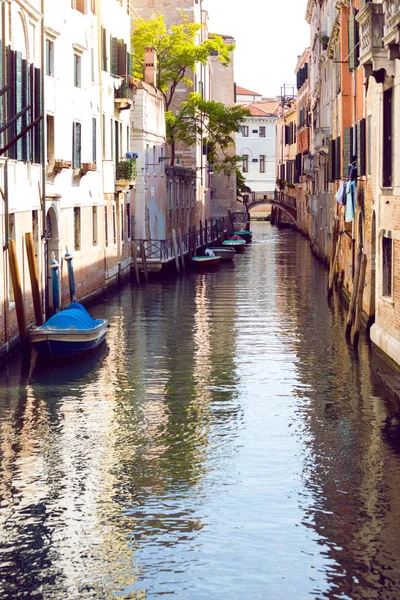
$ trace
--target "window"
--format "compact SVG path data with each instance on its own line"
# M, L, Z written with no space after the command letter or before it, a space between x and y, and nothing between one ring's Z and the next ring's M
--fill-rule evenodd
M393 135L392 128L393 122L392 112L393 108L392 104L392 88L391 88L383 92L383 152L382 175L383 173L382 183L383 187L392 187L392 168L393 152L392 139Z
M113 234L113 242L115 246L117 240L116 225L116 210L115 203L112 207L112 216Z
M387 237L383 237L382 240L382 296L392 296L392 254L393 250L392 245L392 238Z
M165 172L165 163L164 150L164 146L161 146L160 149L160 158L159 156L160 166L161 176L164 176Z
M74 121L73 126L73 142L72 165L72 169L81 169L81 124Z
M156 162L157 158L156 157L157 153L156 151L156 147L157 146L153 145L153 175L156 175L157 173L157 166Z
M150 167L149 150L149 146L147 143L146 148L145 155L146 171L146 175L149 176L150 174Z
M126 152L129 152L130 144L130 133L129 124L126 128Z
M173 180L171 180L169 181L168 190L168 208L171 209L172 209L173 201Z
M95 247L98 243L98 219L97 206L93 206L92 209L92 243Z
M243 162L242 163L242 172L247 173L248 171L248 162L249 156L246 154L245 153L242 157Z
M74 54L74 86L80 88L81 86L81 58L78 54Z
M260 173L265 173L265 155L260 155L259 159L260 169Z
M259 129L259 136L263 138L265 138L266 134L266 127L264 126L260 126Z
M127 231L127 235L129 241L131 237L131 219L130 206L130 202L127 201L126 204L126 213Z
M46 138L47 157L47 161L48 171L52 171L54 166L55 160L54 137L54 116L46 115L46 129L47 133Z
M120 211L119 209L120 215L120 232L121 240L123 243L124 239L124 208L123 203L120 203Z
M79 251L81 248L81 208L79 207L74 207L74 250Z
M95 69L94 54L94 50L95 49L91 48L91 81L94 82L95 82Z
M176 181L176 194L175 198L176 202L176 208L179 208L180 196L180 183L178 178Z
M107 71L108 62L107 49L107 34L106 30L102 26L101 31L101 43L102 47L101 56L101 60L102 70Z
M92 162L95 163L97 159L97 120L94 116L92 119Z
M371 159L372 151L372 117L373 116L369 115L367 121L367 145L368 143L367 150L367 171L368 175L371 175L371 167L372 163Z
M249 135L249 127L247 126L242 126L241 128L242 132L242 136L244 137L248 137Z
M50 76L54 76L54 42L48 39L46 39L46 75Z
M108 210L107 206L105 206L104 211L105 230L105 247L108 247Z
M77 10L83 14L85 13L84 8L85 0L71 0L71 6L72 8Z
M192 182L191 187L191 204L193 208L195 205L196 195L196 191L195 184L196 183Z

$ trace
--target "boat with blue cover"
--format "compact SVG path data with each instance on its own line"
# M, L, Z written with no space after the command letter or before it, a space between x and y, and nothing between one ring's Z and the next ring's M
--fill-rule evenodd
M74 357L93 350L98 347L105 338L108 326L108 320L104 319L93 319L81 303L77 302L72 302L67 309L55 314L49 319L42 326L33 328L29 334L31 342L39 353L55 357Z
M241 230L234 231L234 235L238 235L248 243L252 241L252 233L250 230L240 229Z

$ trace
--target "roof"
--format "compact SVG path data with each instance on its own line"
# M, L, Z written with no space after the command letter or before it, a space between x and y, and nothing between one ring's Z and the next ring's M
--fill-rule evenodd
M262 97L262 94L247 89L239 86L236 86L236 94L243 95L247 95L258 96Z
M216 36L218 36L222 38L224 40L233 40L235 39L234 36L230 35L215 33L211 33L210 32L209 37Z
M262 117L274 115L277 115L279 106L278 100L271 101L262 101L250 103L245 106L250 112L252 116L258 116Z

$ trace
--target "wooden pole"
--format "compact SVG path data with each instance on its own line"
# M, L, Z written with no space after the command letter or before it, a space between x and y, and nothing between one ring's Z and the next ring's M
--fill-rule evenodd
M225 235L225 219L226 218L222 217L222 229L220 238L221 240L221 245L224 241Z
M21 341L25 340L27 336L27 329L25 316L25 312L20 276L16 251L16 247L15 240L10 240L8 250L9 256L10 270L16 308L19 333Z
M334 258L330 268L330 270L328 282L328 299L330 298L333 292L333 285L335 276L336 268L336 264L338 259L339 253L340 244L341 240L341 236L339 235L337 240Z
M205 246L209 245L208 244L208 222L206 218L205 220L204 232L205 238Z
M358 286L360 273L362 252L360 250L357 254L356 260L355 275L353 285L352 293L347 316L345 335L349 338L353 322L357 296L358 292Z
M183 245L182 236L180 228L178 228L178 243L180 255L181 263L182 270L185 271L185 265L184 250Z
M203 254L203 227L201 219L200 221L200 245L201 251Z
M175 229L172 229L172 237L174 252L175 262L176 268L178 275L180 272L179 261L177 244L176 233Z
M132 241L131 247L135 276L136 281L139 286L140 284L140 277L137 260L137 255L135 241Z
M360 327L361 329L362 303L364 290L364 286L366 270L367 259L366 254L363 254L361 259L360 276L359 274L358 290L356 304L356 309L354 322L353 327L351 333L351 342L353 346L358 346Z
M232 214L231 210L228 210L228 214L230 222L232 229L233 232L234 230L234 223Z
M192 228L193 244L193 256L196 256L197 254L197 235L195 226L193 224Z
M25 232L25 240L29 269L31 284L35 316L35 321L37 326L41 326L43 323L43 316L42 312L39 285L38 271L35 257L33 239L31 232Z
M148 276L147 265L145 248L143 239L141 239L140 242L140 249L141 255L142 267L146 283L148 280Z

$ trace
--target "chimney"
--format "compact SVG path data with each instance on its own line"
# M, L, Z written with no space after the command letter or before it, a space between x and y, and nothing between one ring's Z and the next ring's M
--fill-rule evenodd
M145 64L144 71L144 82L152 85L156 87L157 67L157 59L155 49L152 47L146 47L145 49L144 60Z

